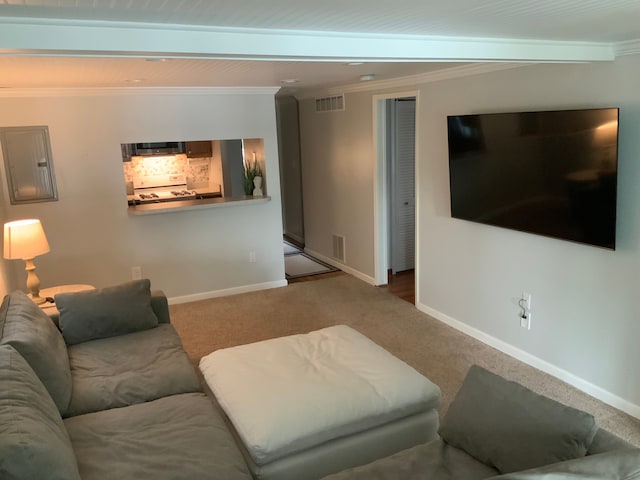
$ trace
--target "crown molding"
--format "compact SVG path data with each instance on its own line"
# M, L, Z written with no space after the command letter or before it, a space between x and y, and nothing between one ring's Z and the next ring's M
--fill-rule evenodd
M453 67L425 73L400 77L392 79L367 81L354 84L332 87L325 89L318 89L292 93L296 98L301 99L315 98L321 96L372 91L377 91L408 87L426 83L429 83L475 75L483 74L532 65L529 63L476 63L472 64Z
M9 55L22 54L98 56L158 56L180 58L258 59L266 60L389 61L451 61L470 62L477 61L510 62L514 61L537 62L609 61L614 59L613 45L609 43L475 37L461 37L379 34L363 34L290 30L209 27L122 22L56 20L37 18L0 17L0 54Z
M616 57L628 55L632 55L640 53L640 39L630 41L620 42L615 45L614 49Z
M273 96L279 91L281 87L88 87L85 88L0 88L0 97L4 98L19 97L78 97L101 96L119 96L194 95L268 95Z

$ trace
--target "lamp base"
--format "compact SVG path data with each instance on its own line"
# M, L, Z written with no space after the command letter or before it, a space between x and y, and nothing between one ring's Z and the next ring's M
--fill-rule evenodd
M28 295L35 304L40 305L46 302L46 298L40 297L39 293L40 289L40 281L38 277L35 272L35 266L33 262L33 258L24 259L26 265L25 269L27 273L27 281L26 286L30 293Z
M47 300L45 297L35 296L32 294L28 294L28 296L35 304L39 305L44 304Z

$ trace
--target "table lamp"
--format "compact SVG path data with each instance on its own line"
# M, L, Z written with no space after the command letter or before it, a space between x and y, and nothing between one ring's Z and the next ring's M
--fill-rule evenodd
M27 288L30 293L30 298L37 304L41 304L47 300L39 296L40 285L40 281L35 272L35 266L33 261L35 257L49 252L50 248L43 229L40 220L36 219L27 219L4 223L4 259L21 259L25 261L27 274Z

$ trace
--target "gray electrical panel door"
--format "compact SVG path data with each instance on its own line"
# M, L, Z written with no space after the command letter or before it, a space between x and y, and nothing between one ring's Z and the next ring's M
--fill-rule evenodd
M28 126L26 127L6 127L0 128L0 138L11 204L16 204L51 201L58 200L48 130L47 126Z

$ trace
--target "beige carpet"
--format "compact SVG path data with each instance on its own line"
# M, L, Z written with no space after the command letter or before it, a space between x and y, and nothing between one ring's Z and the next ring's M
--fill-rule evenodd
M390 294L386 290L371 286L349 275L294 284L281 288L170 306L172 320L182 339L186 350L196 366L201 357L217 349L258 341L279 336L302 333L337 324L347 324L364 334L415 368L441 387L443 395L441 416L457 392L469 367L475 363L512 380L517 381L540 393L593 414L600 425L640 447L640 421L609 406L546 374L524 364L488 346L449 327L419 311L412 305Z

